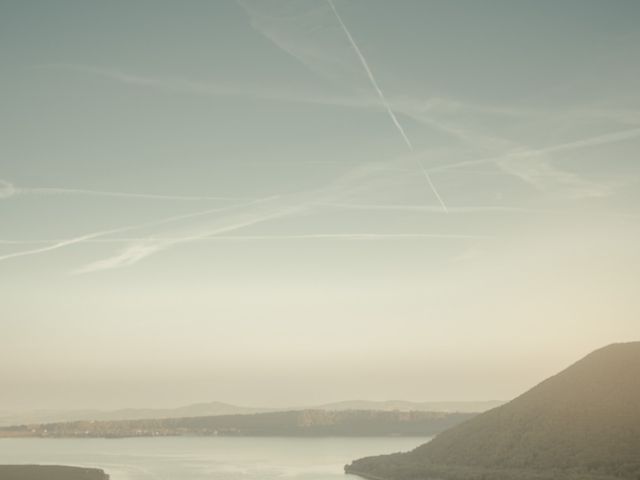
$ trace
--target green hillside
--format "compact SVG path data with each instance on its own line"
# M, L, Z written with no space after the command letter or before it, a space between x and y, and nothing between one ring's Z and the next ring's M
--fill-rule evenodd
M609 345L594 352L560 373L548 379L509 403L489 411L440 434L433 441L407 453L365 458L355 461L346 467L346 472L391 480L405 480L418 478L469 479L481 478L503 479L613 478L640 479L640 342Z
M0 465L0 479L3 480L108 480L109 477L103 470L80 467L57 466L41 465Z

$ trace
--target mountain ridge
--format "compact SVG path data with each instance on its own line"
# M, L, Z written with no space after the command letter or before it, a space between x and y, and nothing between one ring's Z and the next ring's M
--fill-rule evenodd
M591 475L583 478L640 478L640 347L640 341L608 345L593 352L502 406L492 409L440 434L432 441L406 453L360 459L345 467L346 472L392 480L400 480L431 475L446 479L471 479L489 475L496 478L524 478L528 475L546 475L553 471L551 478L568 478L572 475Z
M487 410L503 403L497 400L483 401L464 401L414 402L402 400L372 401L364 400L349 400L308 407L303 406L275 408L264 407L245 407L217 401L197 403L174 408L128 408L112 410L83 409L79 410L35 410L23 412L0 412L0 427L24 424L36 424L87 420L106 421L195 417L206 416L248 414L308 410L361 410L447 412L475 413Z

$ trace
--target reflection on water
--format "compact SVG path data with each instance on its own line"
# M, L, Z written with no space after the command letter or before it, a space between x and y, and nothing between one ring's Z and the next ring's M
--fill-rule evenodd
M163 438L109 439L0 439L0 463L29 463L92 466L102 468L111 475L112 480L223 480L334 480L343 477L343 465L358 457L409 450L429 440L425 438L401 438L397 437L371 438L274 438L228 437L169 437Z

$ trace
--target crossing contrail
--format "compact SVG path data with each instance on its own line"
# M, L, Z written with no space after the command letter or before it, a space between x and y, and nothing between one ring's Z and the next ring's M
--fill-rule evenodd
M143 228L158 226L178 221L207 215L215 213L220 213L247 206L269 201L277 197L270 197L253 201L242 204L215 208L202 211L172 216L152 221L89 233L69 239L58 240L49 245L42 247L10 253L0 256L0 261L25 256L37 254L55 250L72 245L89 241L110 235Z
M386 98L383 92L379 86L367 61L342 19L332 0L326 0L336 17L342 29L358 57L373 87L392 121L396 127L410 151L414 151L413 145ZM427 170L420 159L421 158L415 157L425 178L430 188L433 192L444 211L447 212L447 207L435 186Z
M87 234L73 238L59 241L47 246L23 251L16 252L0 256L0 261L18 257L42 253L50 251L97 238L103 236L115 233L119 233L126 230L126 228L118 228L116 229L100 231Z

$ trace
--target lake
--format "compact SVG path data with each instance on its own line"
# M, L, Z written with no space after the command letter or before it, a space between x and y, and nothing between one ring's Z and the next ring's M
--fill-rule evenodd
M0 439L0 464L16 464L33 463L99 467L111 475L112 480L298 480L329 480L344 479L343 466L357 457L410 450L430 439L410 437L310 438L238 437L164 437L159 438L98 439Z

